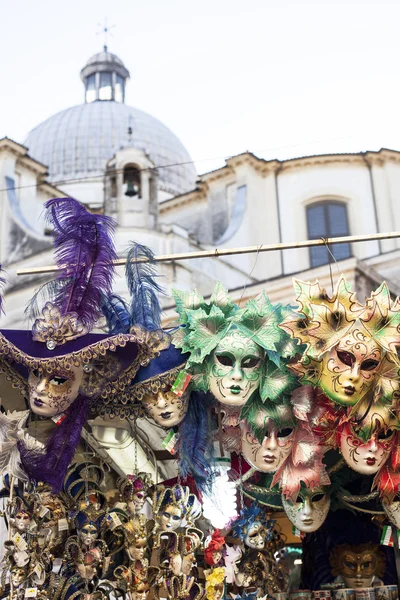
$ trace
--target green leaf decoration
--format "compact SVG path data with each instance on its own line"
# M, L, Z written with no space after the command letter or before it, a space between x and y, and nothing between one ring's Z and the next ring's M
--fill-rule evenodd
M282 333L278 327L280 320L280 304L272 305L264 291L255 299L249 300L244 308L239 310L230 320L238 325L241 331L255 342L265 349L276 351L276 346L282 337Z
M190 363L194 362L199 363L203 361L205 357L211 353L225 335L230 325L226 320L223 311L218 307L213 305L210 310L209 314L202 308L192 311L188 315L188 320L190 331L188 335L188 344L191 348L199 350L194 360L193 356L190 357Z
M200 307L205 304L204 298L198 294L196 290L189 292L173 289L172 292L176 305L176 311L180 316L184 318L183 322L186 323L185 315L187 310L194 310Z
M192 390L207 392L209 389L209 384L207 374L204 368L199 367L198 365L194 365L189 372L192 376L190 384Z
M269 400L275 402L277 402L281 398L283 394L289 394L297 385L296 379L293 374L288 371L286 367L282 364L278 367L272 363L269 363L264 371L260 384L260 395L263 401Z
M229 312L238 310L238 306L232 302L229 296L227 291L220 282L217 282L216 286L212 295L210 299L210 305L215 305L223 309L225 314Z
M286 399L279 405L269 402L262 402L260 396L255 392L243 407L241 412L240 419L245 419L249 425L252 432L259 442L262 443L269 420L273 420L278 429L295 426L295 420L289 403Z
M274 363L277 367L279 367L281 363L281 358L280 353L270 350L266 350L266 354L269 360Z
M386 350L395 354L397 354L396 349L400 344L400 311L395 311L390 309L382 308L375 299L373 313L366 319L361 319L364 327L377 344Z

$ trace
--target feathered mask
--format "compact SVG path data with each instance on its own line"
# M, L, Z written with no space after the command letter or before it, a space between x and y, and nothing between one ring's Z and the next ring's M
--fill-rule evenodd
M264 526L265 536L265 540L268 541L272 539L275 521L266 518L265 513L257 503L252 503L250 507L244 507L241 511L239 516L231 525L231 535L244 541L250 529L253 527L256 522L260 522Z

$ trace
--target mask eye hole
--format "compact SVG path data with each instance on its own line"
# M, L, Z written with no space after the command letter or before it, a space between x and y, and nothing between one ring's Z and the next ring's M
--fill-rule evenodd
M216 358L219 363L224 366L228 367L232 367L234 363L234 362L232 358L233 357L223 354L219 355L216 355Z
M299 494L296 499L296 503L299 504L303 504L304 502L304 498Z
M356 564L351 561L347 560L344 561L344 566L348 569L352 571L356 571Z
M318 493L312 496L312 501L313 503L321 501L325 496L325 494L323 493Z
M361 363L361 370L367 371L371 371L378 367L379 363L377 360L371 359L367 359Z
M38 369L34 369L32 372L35 377L38 378L40 377L40 371Z
M293 428L284 428L280 430L278 430L277 435L278 438L285 438L290 436L293 432Z
M361 564L361 570L368 570L372 568L372 561L369 560Z
M389 429L385 430L381 429L377 435L377 438L380 440L385 440L389 439L393 436L394 432L393 430Z
M54 385L61 385L67 382L68 380L67 378L58 376L54 376L50 381L51 384Z
M355 361L355 357L352 353L340 350L336 350L337 356L342 363L346 365L351 367L354 365Z
M254 368L258 365L259 361L259 359L258 357L248 356L243 359L241 363L242 368Z

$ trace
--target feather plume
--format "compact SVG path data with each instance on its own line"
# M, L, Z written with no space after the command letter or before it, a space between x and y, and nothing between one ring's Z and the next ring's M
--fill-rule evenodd
M77 447L80 441L82 428L87 419L89 400L83 396L79 396L66 411L66 417L63 422L59 425L51 435L45 446L44 452L33 448L28 448L26 444L21 440L18 441L18 447L21 458L21 463L30 480L33 481L43 481L51 485L53 493L58 493L61 489L68 468L73 459Z
M4 277L2 277L2 267L0 263L0 316L3 311L4 313L3 302L3 289L6 283L6 281Z
M77 313L81 322L91 330L100 315L100 305L102 294L110 295L114 273L113 261L117 257L113 240L115 221L109 217L90 213L78 202L71 198L57 198L48 201L45 205L47 210L46 219L54 231L54 250L56 263L60 270L55 282L43 289L57 292L52 301L60 310L63 315L73 312Z
M131 298L131 317L132 325L140 325L148 330L155 330L161 328L161 307L157 293L163 293L163 289L156 281L157 273L154 267L154 253L147 247L134 242L128 253L125 270L128 287ZM140 258L147 258L149 262L136 262Z
M211 403L209 396L201 392L192 392L189 401L188 411L179 428L178 450L179 458L179 471L182 477L186 478L190 475L194 480L199 491L204 492L210 490L213 482L212 467L212 452L213 448L210 413Z
M101 309L106 319L109 332L111 335L115 335L119 333L128 333L131 326L131 317L129 308L124 300L116 294L108 295L102 294Z

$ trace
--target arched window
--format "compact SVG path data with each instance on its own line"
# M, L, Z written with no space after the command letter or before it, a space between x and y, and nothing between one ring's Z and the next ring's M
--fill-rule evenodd
M343 236L349 235L349 231L346 205L340 202L327 200L309 205L306 210L307 214L308 240L316 239ZM334 260L325 246L319 246L310 248L310 259L311 267L315 267L326 264ZM351 257L351 248L349 243L343 244L334 244L329 247L336 260L342 260Z
M141 197L141 183L140 170L134 165L130 164L125 166L124 171L123 184L124 182L124 195L128 197Z

